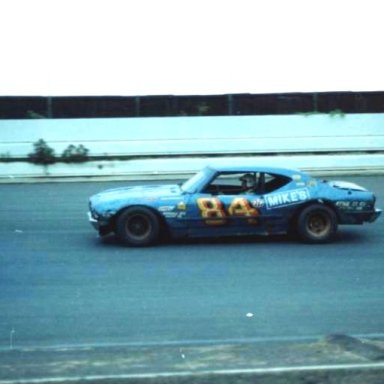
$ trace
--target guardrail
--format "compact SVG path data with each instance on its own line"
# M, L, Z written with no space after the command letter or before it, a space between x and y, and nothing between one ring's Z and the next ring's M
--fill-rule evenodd
M339 115L316 114L312 115L241 116L195 117L79 119L0 120L0 155L15 158L26 157L33 149L32 144L42 137L59 154L70 144L82 144L90 150L90 155L94 157L166 156L256 154L320 153L340 152L371 152L384 151L384 114L361 114Z

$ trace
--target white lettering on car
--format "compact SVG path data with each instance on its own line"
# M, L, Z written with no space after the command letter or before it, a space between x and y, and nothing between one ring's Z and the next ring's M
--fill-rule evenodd
M170 206L171 205L167 206L162 206L158 207L158 210L161 212L166 212L173 211L175 208L175 206Z
M271 209L278 208L294 204L300 203L309 199L310 195L309 191L305 188L301 188L286 192L274 193L267 195L265 199L266 201L266 205L267 209Z

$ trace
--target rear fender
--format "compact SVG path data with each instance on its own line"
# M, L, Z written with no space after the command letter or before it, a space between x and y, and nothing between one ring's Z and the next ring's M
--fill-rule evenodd
M308 201L301 205L297 208L294 211L290 221L290 226L294 225L293 226L293 228L296 228L298 218L302 210L311 205L316 204L322 204L333 210L337 218L337 222L340 223L340 219L338 211L332 201L321 199L314 199Z

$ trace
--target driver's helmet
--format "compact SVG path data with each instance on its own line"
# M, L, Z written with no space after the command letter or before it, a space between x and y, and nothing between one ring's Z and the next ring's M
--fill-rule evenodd
M249 173L245 174L240 177L240 180L242 184L242 188L247 189L253 189L255 185L255 178L253 174Z

